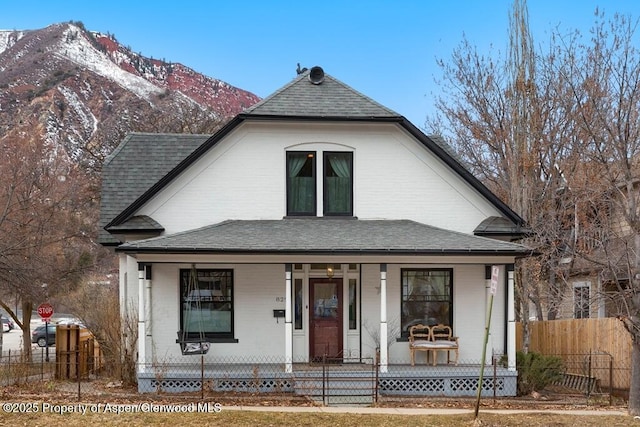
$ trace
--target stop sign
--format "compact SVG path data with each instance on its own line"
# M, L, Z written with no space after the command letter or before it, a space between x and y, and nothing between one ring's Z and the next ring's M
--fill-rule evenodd
M37 311L42 320L45 321L49 320L52 316L54 312L54 310L51 304L47 303L43 303L38 306Z

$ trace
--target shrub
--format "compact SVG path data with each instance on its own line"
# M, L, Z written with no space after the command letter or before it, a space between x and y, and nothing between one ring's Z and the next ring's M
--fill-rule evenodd
M564 364L561 358L554 356L547 356L532 352L527 353L519 352L516 355L516 359L518 374L518 395L525 395L537 390L542 390L547 386L562 379L564 368Z

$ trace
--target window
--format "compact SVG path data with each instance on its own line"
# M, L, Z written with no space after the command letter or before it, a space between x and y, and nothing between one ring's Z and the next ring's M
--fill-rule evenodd
M574 284L574 318L578 319L590 317L590 313L589 300L590 294L589 283L584 282Z
M349 279L349 329L353 330L357 329L357 283L356 279Z
M210 338L233 338L233 270L205 269L181 269L180 274L181 316L182 331L186 332L188 337L198 337L201 333Z
M302 215L316 215L316 181L315 176L316 172L314 152L287 152L286 168L287 178L287 215L291 216Z
M324 216L337 215L352 216L353 214L353 157L351 152L324 152Z
M452 283L452 269L401 269L402 279L401 326L402 336L408 336L408 327L418 324L429 325L441 324L452 326L453 312Z
M303 292L302 279L296 278L294 281L294 327L297 331L302 329L303 315Z

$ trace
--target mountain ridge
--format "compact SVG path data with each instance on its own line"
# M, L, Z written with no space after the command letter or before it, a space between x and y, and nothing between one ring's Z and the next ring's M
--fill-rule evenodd
M136 131L211 133L222 123L260 100L258 96L220 80L201 74L182 64L145 57L122 45L113 35L85 30L83 23L70 22L53 24L42 29L32 30L0 30L0 141L9 138L41 138L48 143L61 145L72 159L92 163L94 167L112 150L127 132ZM94 151L87 156L87 150Z

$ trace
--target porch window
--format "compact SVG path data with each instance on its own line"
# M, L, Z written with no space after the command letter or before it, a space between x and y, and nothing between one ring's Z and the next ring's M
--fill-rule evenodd
M303 283L302 279L296 278L294 281L294 327L297 331L302 329L303 321Z
M452 269L401 269L402 290L401 305L401 328L402 336L408 336L408 329L415 324L432 325L441 324L452 326L453 314L453 302Z
M186 332L189 338L198 338L202 332L206 338L233 338L233 271L226 269L196 269L197 280L195 286L190 283L190 276L194 270L190 269L180 269L180 286L181 318L182 331Z
M351 152L324 152L324 215L349 216L353 216L353 156Z
M574 318L578 319L585 318L590 318L590 313L589 300L590 294L589 283L585 282L581 282L574 285Z
M349 279L349 329L353 330L357 329L357 279Z
M316 215L316 181L315 152L286 152L287 184L287 215L291 216L302 215Z

